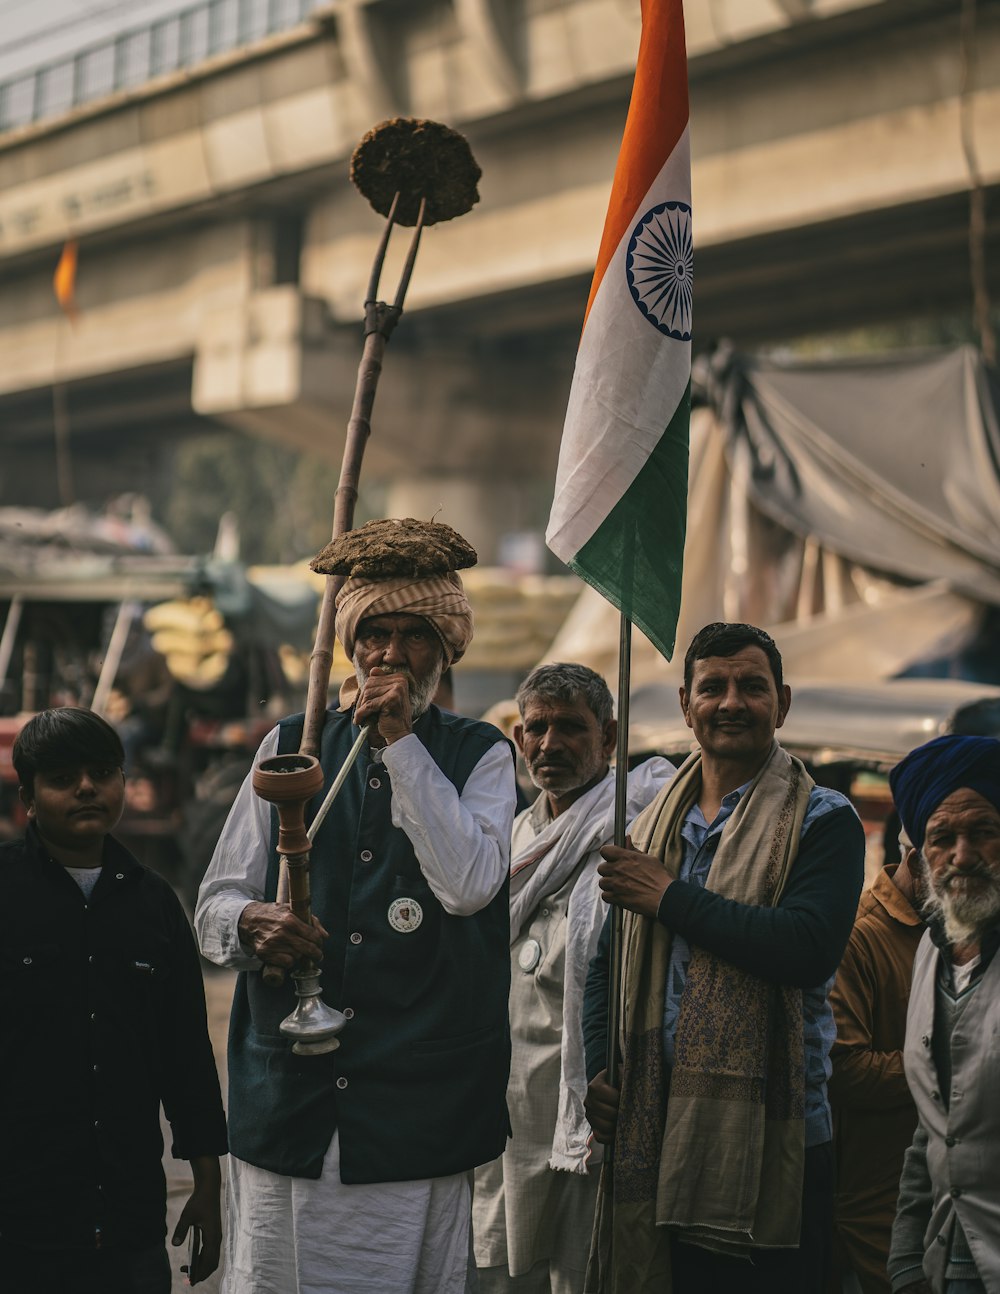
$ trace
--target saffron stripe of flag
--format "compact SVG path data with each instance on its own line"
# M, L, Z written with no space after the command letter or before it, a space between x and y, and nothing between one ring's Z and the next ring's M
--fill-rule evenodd
M641 37L633 90L568 402L547 539L550 549L633 621L669 659L676 634L686 522L693 265L687 71L682 0L643 0Z

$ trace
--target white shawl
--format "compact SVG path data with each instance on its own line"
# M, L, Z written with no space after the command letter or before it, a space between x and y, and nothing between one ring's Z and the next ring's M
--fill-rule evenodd
M614 838L614 771L545 826L511 862L510 906L512 944L542 899L559 891L583 862L568 902L560 1086L557 1118L549 1166L553 1169L587 1174L591 1131L583 1109L587 1086L582 1027L583 999L588 966L595 952L607 910L600 897L597 869L600 860L599 847ZM676 771L667 760L655 756L629 773L626 821L630 824Z

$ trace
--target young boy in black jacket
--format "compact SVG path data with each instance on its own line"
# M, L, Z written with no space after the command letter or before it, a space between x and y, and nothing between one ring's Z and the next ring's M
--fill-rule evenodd
M196 1284L218 1265L221 1237L219 1156L226 1152L225 1118L209 1036L200 963L188 922L170 886L139 864L111 834L124 807L124 751L115 730L89 710L62 708L41 712L24 726L13 747L13 760L29 822L25 839L0 846L0 880L6 913L0 931L0 1287L24 1294L170 1294L171 1274L164 1242L166 1187L162 1166L161 1102L173 1132L173 1155L190 1160L195 1184L171 1239L178 1246L193 1226L202 1243L190 1278Z

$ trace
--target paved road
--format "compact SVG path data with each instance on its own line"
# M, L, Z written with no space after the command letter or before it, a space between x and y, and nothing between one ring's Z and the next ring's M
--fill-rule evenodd
M167 1207L168 1247L173 1275L172 1294L180 1294L191 1289L179 1267L187 1261L187 1244L175 1249L168 1242L181 1210L191 1190L191 1176L185 1161L174 1160L169 1154L170 1139L169 1128L164 1126L165 1153L164 1168L167 1179L168 1203ZM210 1030L224 1095L226 1091L226 1044L230 1006L236 979L235 973L217 969L209 969L204 973ZM217 1273L195 1287L206 1294L217 1294L221 1272Z

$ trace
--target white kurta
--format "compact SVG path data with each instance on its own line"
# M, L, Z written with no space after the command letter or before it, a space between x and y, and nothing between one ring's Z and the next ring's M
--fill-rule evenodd
M470 1172L432 1180L344 1186L339 1177L339 1136L335 1133L318 1180L281 1176L230 1156L227 1189L227 1223L222 1294L465 1294L470 1288Z
M344 1186L339 1176L339 1138L335 1133L318 1180L282 1176L230 1157L223 1294L464 1294L470 1270L470 1173L430 1180ZM460 796L413 733L380 752L392 782L392 823L406 832L431 890L449 913L469 916L493 900L507 876L515 795L513 766L507 743L500 741L478 761ZM240 945L237 921L246 903L263 899L270 849L270 806L254 794L249 775L241 788L200 889L195 924L203 954L214 962L235 969L255 969L260 963ZM264 739L254 763L276 752L277 728Z
M582 1033L583 988L607 910L599 891L600 846L613 834L615 778L612 772L553 821L545 793L515 820L512 845L512 920L510 1013L512 1056L507 1098L513 1132L502 1157L476 1171L474 1212L475 1253L485 1288L499 1288L504 1274L525 1280L525 1288L582 1290L598 1188L590 1130L583 1113L586 1080ZM628 775L627 821L635 817L676 770L665 760L654 757ZM526 875L532 858L539 860L533 877L518 891L516 877ZM552 848L542 856L537 845L550 835Z

